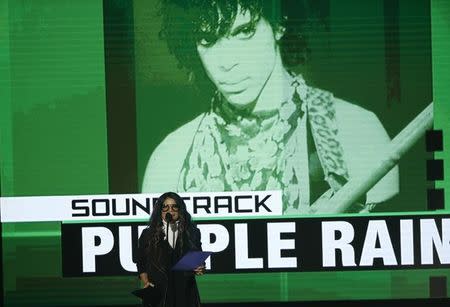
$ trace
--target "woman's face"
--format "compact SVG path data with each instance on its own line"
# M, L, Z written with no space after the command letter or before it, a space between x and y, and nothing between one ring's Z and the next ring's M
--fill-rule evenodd
M238 13L228 35L220 38L213 43L209 43L207 40L203 39L197 44L197 50L202 63L208 76L228 102L238 108L243 108L256 101L270 76L273 70L276 58L279 55L274 32L270 24L262 17L257 22L252 22L250 12Z
M168 212L169 213L172 215L172 221L177 221L179 218L179 208L174 199L173 199L169 197L165 199L162 206L162 215L161 217L164 221Z

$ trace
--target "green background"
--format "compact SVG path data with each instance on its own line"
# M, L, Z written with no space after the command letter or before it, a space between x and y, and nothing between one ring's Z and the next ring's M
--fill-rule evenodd
M75 1L63 0L14 1L0 0L0 124L1 196L101 194L110 193L108 179L108 146L106 111L107 106L102 1L86 0ZM311 43L314 53L306 72L312 83L332 91L342 98L359 103L377 113L392 138L432 99L434 103L434 129L444 130L444 149L450 148L450 5L448 1L398 1L400 96L389 99L386 82L383 1L331 1L327 2L329 19L328 30L323 32ZM135 276L102 278L62 278L61 267L60 223L2 223L4 306L119 305L139 303L129 292L140 284ZM401 270L389 271L299 273L277 273L206 275L198 279L202 302L270 301L421 298L428 297L429 276L450 276L450 270ZM166 134L206 109L208 105L206 98L192 90L183 71L178 70L175 62L155 36L159 21L154 15L154 6L143 0L134 2L137 157L138 179L140 183L148 156ZM425 159L433 156L424 152L423 139L405 157L401 166L414 178L401 187L403 198L399 203L416 210L426 209L426 189L431 183L426 181ZM436 158L444 159L445 174L450 174L450 159L448 151L434 153ZM180 109L167 120L162 116L174 105ZM449 187L450 179L447 175L445 180L435 182L436 187ZM445 190L445 197L450 200L450 189ZM403 211L401 206L391 211Z

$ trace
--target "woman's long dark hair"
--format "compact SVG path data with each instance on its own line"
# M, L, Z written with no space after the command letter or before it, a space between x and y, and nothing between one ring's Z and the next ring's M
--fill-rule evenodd
M164 202L167 198L173 199L179 208L179 212L178 237L182 239L178 241L180 245L177 249L178 251L182 252L184 248L193 250L196 249L200 249L200 239L198 236L198 231L196 225L187 209L184 201L176 192L166 192L160 196L154 205L152 213L149 220L149 238L148 251L153 250L151 249L158 250L159 245L164 239L164 230L162 218L162 209ZM187 247L183 245L187 243Z

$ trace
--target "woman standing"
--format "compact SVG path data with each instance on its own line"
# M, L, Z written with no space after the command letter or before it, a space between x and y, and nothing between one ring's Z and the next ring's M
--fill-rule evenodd
M202 265L192 272L172 271L171 268L183 255L192 250L201 250L200 231L192 220L183 200L178 194L171 192L166 192L159 197L150 218L148 226L139 237L137 255L137 269L144 288L149 287L156 287L162 296L158 306L163 307L183 307L200 306L200 298L195 278L196 275L202 275L205 269ZM143 306L149 306L149 302L143 301Z

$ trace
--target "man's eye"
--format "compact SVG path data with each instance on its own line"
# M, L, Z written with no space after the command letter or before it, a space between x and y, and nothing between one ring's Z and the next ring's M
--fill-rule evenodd
M252 37L255 34L256 30L254 26L249 26L242 28L238 33L234 36L240 39L248 39Z
M205 38L201 38L197 43L199 45L203 47L207 47L206 48L213 46L215 42L215 40L211 38L209 38L203 37Z

